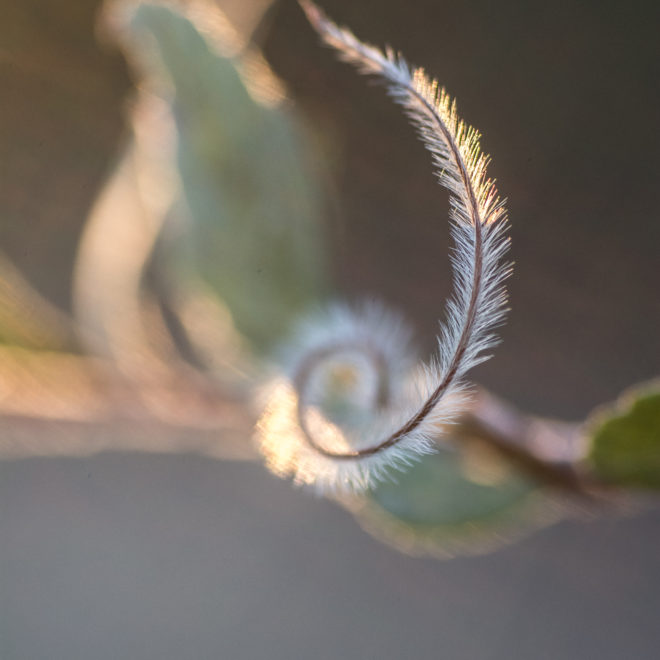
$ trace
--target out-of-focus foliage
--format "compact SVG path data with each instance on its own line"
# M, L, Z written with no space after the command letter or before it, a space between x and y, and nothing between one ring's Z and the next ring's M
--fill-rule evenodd
M245 56L240 63L221 52L223 44L203 33L204 15L198 16L196 24L185 14L155 3L139 3L126 22L123 43L148 89L169 101L176 124L178 149L177 166L190 220L189 262L179 268L197 270L229 308L236 327L258 351L267 350L283 337L291 319L325 293L325 262L320 227L320 185L302 132L276 81L254 56Z
M597 475L605 481L618 486L651 489L660 489L660 382L655 382L648 386L639 388L623 396L620 402L608 409L599 410L588 425L590 432L590 443L589 460Z
M407 552L446 558L460 554L485 552L516 538L525 532L556 520L564 509L558 500L551 499L530 479L516 472L508 463L478 442L462 439L468 444L457 451L442 449L436 454L425 457L393 482L380 484L361 500L347 501L348 507L354 511L365 528L379 538Z

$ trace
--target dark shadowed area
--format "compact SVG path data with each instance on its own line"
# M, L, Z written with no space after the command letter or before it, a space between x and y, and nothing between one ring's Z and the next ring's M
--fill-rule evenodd
M347 512L273 477L258 463L224 462L193 456L160 456L124 453L81 459L43 458L0 462L0 658L4 660L336 658L443 658L461 660L654 658L660 645L660 509L627 517L606 516L587 522L564 522L487 556L443 561L407 557L369 537ZM479 128L502 194L509 199L516 273L510 284L512 313L494 358L474 372L474 379L528 411L576 421L629 386L660 373L660 186L660 87L659 10L656 2L472 2L327 0L324 9L367 41L391 44L433 74L457 97L462 116ZM435 184L427 156L396 107L319 44L294 1L279 0L256 32L269 62L288 85L332 175L328 249L337 286L348 296L379 295L410 314L425 348L432 351L437 318L450 287L446 194ZM43 294L66 307L77 237L123 137L123 104L131 84L117 51L99 45L94 33L95 0L3 0L0 27L0 145L0 244Z

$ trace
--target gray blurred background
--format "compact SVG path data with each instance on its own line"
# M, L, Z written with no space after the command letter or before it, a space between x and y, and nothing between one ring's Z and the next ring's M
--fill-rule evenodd
M192 456L168 457L125 454L81 460L37 459L0 463L0 656L2 660L285 658L617 659L658 657L660 590L660 513L560 524L488 556L443 562L406 557L368 537L347 513L271 477L261 465L216 462ZM471 2L327 0L325 9L367 41L392 44L439 78L458 99L461 114L482 131L501 193L509 198L516 275L510 282L512 313L495 358L475 372L474 379L531 412L578 420L626 387L660 373L660 225L658 221L660 160L660 55L657 36L660 14L656 2ZM122 105L131 83L118 53L98 46L93 29L97 3L92 0L3 1L0 29L0 145L0 244L45 295L66 306L76 241L90 206L112 162L123 131ZM346 295L380 295L414 318L423 346L431 351L437 316L449 287L447 198L434 182L425 151L380 88L367 83L321 48L294 1L280 0L256 33L273 68L288 84L334 175L328 245L337 284Z

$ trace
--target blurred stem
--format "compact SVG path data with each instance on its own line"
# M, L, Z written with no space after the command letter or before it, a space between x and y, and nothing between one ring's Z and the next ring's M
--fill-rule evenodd
M185 360L173 360L159 378L126 379L111 362L56 351L73 342L75 322L53 308L35 292L8 260L0 255L0 269L6 280L0 292L0 312L22 311L16 316L21 338L26 344L50 344L54 352L15 347L0 347L0 459L40 456L82 456L103 451L139 451L173 453L199 453L220 458L254 459L255 453L248 441L255 421L245 392L224 388L212 378L185 364ZM459 441L477 440L495 451L520 471L546 486L589 498L605 493L605 487L583 469L585 447L580 425L528 415L483 389L477 390L470 406L451 435ZM47 328L49 334L32 338L32 328ZM217 347L221 333L215 331L211 334Z
M167 378L136 380L127 379L108 362L94 358L0 346L0 459L55 456L82 457L109 451L134 451L156 453L192 453L227 459L247 459L256 456L249 440L254 421L244 398L189 370L173 372Z
M249 442L255 421L246 398L229 391L192 370L174 373L168 379L137 381L127 380L111 365L99 359L3 346L0 350L0 460L41 456L85 456L107 451L135 451L159 453L195 453L219 458L249 460L257 457ZM584 454L579 425L534 417L523 413L481 388L452 435L460 441L477 440L495 450L518 469L544 485L591 498L601 487L579 467Z
M594 477L586 472L582 466L585 450L580 424L541 418L523 413L508 403L484 390L479 388L470 408L460 421L456 435L460 440L470 438L483 442L520 470L545 486L591 498L604 489L604 485L597 482Z

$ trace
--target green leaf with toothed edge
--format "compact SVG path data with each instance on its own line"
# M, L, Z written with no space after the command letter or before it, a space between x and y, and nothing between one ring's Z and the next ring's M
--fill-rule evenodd
M177 127L178 165L186 205L191 218L187 256L178 267L196 271L226 304L239 331L258 352L267 352L286 332L291 321L300 311L322 298L326 290L326 273L321 224L321 195L317 172L310 165L310 148L291 109L286 103L261 103L249 91L234 59L221 56L199 22L171 8L146 2L139 5L127 24L131 38L125 41L150 89L170 101Z
M608 483L620 486L660 490L660 380L626 393L613 407L598 410L587 425L590 445L588 459L597 476Z

